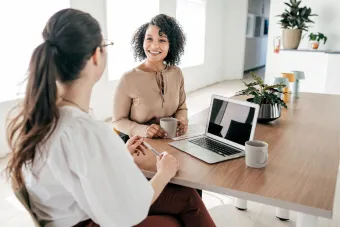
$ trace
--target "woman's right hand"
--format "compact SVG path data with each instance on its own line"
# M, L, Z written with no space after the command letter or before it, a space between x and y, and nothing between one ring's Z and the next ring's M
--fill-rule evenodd
M160 126L156 124L153 124L149 126L146 130L146 137L149 138L167 138L167 134L166 133Z
M156 163L157 169L157 173L164 175L170 181L176 174L179 168L179 163L176 158L166 152L162 152L160 156L157 156L157 165Z

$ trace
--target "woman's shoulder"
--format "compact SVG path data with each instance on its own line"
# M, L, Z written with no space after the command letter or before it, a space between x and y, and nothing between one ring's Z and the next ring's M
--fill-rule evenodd
M137 76L139 76L144 73L146 73L137 67L135 67L133 68L128 71L124 72L121 78L122 79L128 79L133 78Z
M180 67L179 67L176 65L168 65L167 70L172 71L178 72L181 71Z
M132 75L136 75L134 74L138 73L138 69L137 68L133 68L123 73L122 77L127 77Z
M66 106L59 109L60 113L60 118L58 124L57 130L59 135L77 135L92 134L90 133L105 135L109 130L108 126L103 122L93 119L90 115L74 107Z
M179 69L181 68L175 65L169 65L167 70L171 75L176 77L180 79L183 79L183 74L181 69Z
M57 124L52 133L47 139L39 145L39 149L45 152L40 153L45 155L42 155L54 162L60 161L60 152L64 152L68 155L76 155L72 153L78 152L78 149L82 150L86 149L90 149L95 146L94 139L97 144L100 143L104 144L108 141L111 134L113 134L110 130L109 126L103 122L92 119L90 115L82 111L75 107L68 106L64 106L59 108L59 118Z

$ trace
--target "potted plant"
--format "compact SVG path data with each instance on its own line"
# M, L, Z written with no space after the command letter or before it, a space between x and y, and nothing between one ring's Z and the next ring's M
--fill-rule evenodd
M277 16L282 18L278 23L281 24L283 35L282 33L283 41L283 45L284 49L297 49L300 43L301 38L302 34L302 31L308 31L308 23L315 23L309 18L313 16L317 16L316 14L312 14L311 8L304 7L300 7L301 1L294 0L290 0L290 3L285 3L289 8L285 10L282 14Z
M318 49L319 45L319 42L323 40L325 45L328 39L324 34L319 32L320 33L314 34L315 33L310 33L309 38L309 39L312 49Z
M258 122L262 123L266 123L278 119L281 115L281 107L287 108L286 104L280 97L284 92L281 90L287 85L281 84L269 85L265 84L261 77L257 76L255 73L251 72L251 76L253 77L255 81L250 83L245 83L247 88L236 93L236 96L242 95L251 96L253 97L246 100L260 105L260 108L258 118Z

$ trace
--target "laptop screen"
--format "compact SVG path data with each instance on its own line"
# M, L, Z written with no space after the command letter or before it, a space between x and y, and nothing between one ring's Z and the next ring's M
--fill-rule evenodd
M255 108L253 107L243 105L214 98L212 105L208 128L208 133L216 136L230 141L244 146L246 142L250 140L252 125L254 118L255 112Z

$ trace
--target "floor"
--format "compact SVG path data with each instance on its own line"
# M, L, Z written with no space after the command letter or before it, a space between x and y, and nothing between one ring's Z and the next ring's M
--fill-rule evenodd
M256 70L252 70L251 72L253 72L257 75L261 77L263 79L264 79L265 73L265 67L262 67ZM250 72L248 72L244 74L243 79L252 79L252 75L251 77Z
M296 225L296 212L291 212L291 220L286 222L279 221L275 216L275 207L274 207L252 202L248 202L248 210L244 212L242 211L238 211L233 205L233 198L226 196L205 191L203 193L203 199L213 219L218 227L292 227ZM16 199L13 194L9 183L6 182L4 178L0 176L0 227L33 227L33 225L28 214ZM216 94L224 96L231 96L244 87L243 81L237 80L233 81L227 81L215 84L189 94L187 100L190 116L208 107L210 103L210 98L212 94ZM318 221L318 227L340 227L340 198L339 191L340 185L339 180L338 183L334 209L334 216L332 220L321 218ZM6 159L0 159L0 171L4 168L8 160ZM264 69L258 71L259 75L263 76ZM249 75L245 75L244 79L249 80Z

